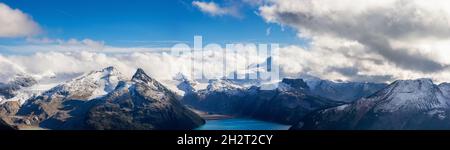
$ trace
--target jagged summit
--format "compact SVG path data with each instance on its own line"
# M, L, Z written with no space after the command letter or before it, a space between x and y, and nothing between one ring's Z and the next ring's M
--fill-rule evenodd
M285 78L282 80L282 84L283 83L287 84L294 88L308 88L308 86L306 82L305 83L303 79L297 79Z
M151 90L152 90L156 93L164 92L168 92L171 91L159 82L147 75L143 69L139 68L133 76L131 81L135 83L148 85ZM152 97L154 96L156 95L152 95ZM155 99L157 99L156 97Z
M181 83L178 83L177 88L182 91L185 93L183 94L189 94L197 92L196 85L198 85L198 82L191 80L190 80L186 77L184 76L180 76L182 77L175 79L177 80Z
M108 66L110 67L107 67L101 70L104 71L113 71L117 69L113 66Z
M279 84L279 89L282 90L298 90L306 92L309 91L309 87L306 82L302 79L298 79L284 78L281 82L280 86Z
M140 67L133 76L131 82L121 82L119 86L116 89L106 96L102 98L102 102L92 108L88 113L86 122L90 128L99 129L138 129L142 130L161 129L192 129L204 123L204 120L196 114L185 107L177 100L174 94L163 85L146 74Z
M137 82L141 82L148 83L153 81L153 79L149 76L147 75L143 69L139 68L138 68L134 75L133 74L132 81Z

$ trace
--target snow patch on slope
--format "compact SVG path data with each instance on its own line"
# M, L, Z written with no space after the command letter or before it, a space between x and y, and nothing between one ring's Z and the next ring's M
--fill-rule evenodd
M430 79L419 79L417 80L400 80L393 83L387 88L382 91L384 97L377 97L373 98L373 100L381 98L385 100L384 102L379 105L376 109L378 110L392 112L402 110L412 110L410 109L427 110L449 108L449 99L442 95L442 93L438 86L434 84Z
M60 95L65 96L71 96L75 95L82 96L88 96L86 97L78 97L81 99L89 100L103 96L112 91L113 91L119 82L124 79L121 73L117 71L114 67L109 67L99 71L94 71L71 80L65 83L59 85L46 92L45 95L50 96Z

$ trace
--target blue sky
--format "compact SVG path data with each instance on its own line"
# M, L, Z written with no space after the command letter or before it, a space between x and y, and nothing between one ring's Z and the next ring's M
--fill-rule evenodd
M37 1L31 0L0 0L2 2L14 9L18 9L32 17L35 22L37 22L43 31L39 34L33 37L40 38L60 39L67 40L72 38L77 39L90 39L98 41L104 41L106 45L119 46L136 46L153 47L168 46L178 41L192 42L194 35L203 35L205 43L258 42L268 43L272 42L288 44L297 44L301 45L305 42L298 38L295 31L289 28L283 28L276 24L268 24L256 13L258 8L247 4L240 4L239 10L240 16L236 17L231 15L213 16L201 12L198 8L193 5L191 0L97 0L41 0ZM23 38L0 38L0 44L24 44L26 40ZM220 6L224 6L231 5L232 1L213 1ZM267 30L270 30L270 34L267 34Z
M23 71L36 73L74 71L84 72L111 65L127 68L145 67L147 71L156 70L152 74L167 76L161 69L164 65L185 65L184 61L175 61L171 58L161 58L156 54L148 54L147 52L166 50L178 42L184 42L192 45L193 37L197 35L203 36L203 44L216 43L222 44L235 43L280 43L280 65L284 75L291 76L302 74L308 74L326 79L354 81L391 81L395 79L405 79L429 77L437 81L450 81L450 60L446 57L450 56L450 2L446 0L425 1L421 0L338 0L165 0L0 0L0 70L8 70L11 74ZM155 59L162 64L154 63Z

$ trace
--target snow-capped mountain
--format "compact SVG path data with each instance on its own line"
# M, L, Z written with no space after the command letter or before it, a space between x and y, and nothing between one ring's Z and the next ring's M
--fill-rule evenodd
M353 103L319 111L308 116L303 119L292 129L450 129L450 120L448 116L449 112L450 100L448 96L448 84L435 85L430 79L420 79L416 80L401 80L393 82L392 84L369 97L358 100Z
M384 83L357 82L336 82L328 80L324 80L317 78L313 77L309 77L304 79L310 89L311 94L319 96L338 101L347 102L351 102L370 95L382 89L388 85Z
M204 120L183 105L188 105L192 108L204 112L246 117L287 124L297 124L291 129L450 129L450 83L435 85L430 79L404 80L396 81L389 85L379 83L337 82L312 78L300 79L286 78L277 83L278 87L272 90L264 90L260 87L267 83L256 80L241 80L219 79L205 81L201 80L191 80L181 75L174 79L169 86L149 77L142 69L138 69L130 81L113 67L109 67L98 71L93 71L56 85L51 88L40 88L57 83L50 80L58 80L62 77L37 78L29 75L18 75L6 83L0 83L0 116L5 123L21 126L37 126L50 129L191 129L203 124Z
M80 74L75 73L73 74L59 74L57 75L53 73L50 73L42 75L36 75L20 74L16 75L10 79L8 83L0 83L0 104L11 101L17 101L21 105L25 103L29 99L35 96L37 96L44 92L49 92L50 89L54 88L59 85L59 86L64 88L66 87L70 87L73 85L63 85L67 80L71 80L77 77L80 77ZM101 91L96 93L102 93ZM70 88L65 88L68 89Z
M192 80L185 76L181 74L179 74L174 80L178 81L177 86L176 84L177 89L183 91L183 94L201 93L216 92L230 92L231 95L232 93L241 90L249 89L252 86L259 86L260 82L258 80L234 79L211 79L206 81L204 80Z
M179 90L183 91L183 95L188 94L194 93L201 89L198 88L199 82L196 82L198 81L187 79L189 78L182 74L178 74L176 78L173 80L179 81L179 82L176 86Z
M238 95L243 93L246 88L246 87L239 85L235 83L231 80L223 79L216 79L214 80L209 80L209 83L206 89L204 90L200 90L199 93L203 93L204 94L213 92L214 93L222 93L230 95Z
M113 67L109 67L99 71L95 71L85 74L66 82L60 84L46 91L39 95L32 97L23 104L17 114L23 118L21 121L29 125L37 126L41 124L47 127L46 125L54 125L58 122L61 123L71 117L70 112L86 102L77 102L80 101L88 101L102 96L113 90L120 80L124 79L119 71ZM54 122L48 123L49 118L52 118Z
M187 92L183 97L181 101L185 104L197 109L204 111L224 114L228 114L231 112L235 112L235 108L234 106L236 102L245 96L247 92L245 87L243 87L234 83L230 80L223 79L218 79L214 80L210 80L207 85L205 89L200 89L195 92ZM189 82L192 83L194 82ZM187 85L189 84L184 84Z
M21 104L23 104L26 100L34 95L39 93L40 91L33 90L33 88L31 88L37 84L37 80L30 76L22 74L19 75L17 75L11 79L8 83L0 83L0 104L4 103L8 101L17 101Z
M147 130L154 129L192 129L204 124L204 120L199 116L188 109L177 100L174 93L173 93L160 83L146 75L142 69L138 69L131 81L123 82L113 91L102 99L100 103L93 107L88 113L86 121L89 127L96 129L143 129Z
M11 113L12 122L22 125L37 126L50 129L191 129L205 123L200 117L186 108L178 101L173 93L157 81L146 75L142 69L139 68L131 80L127 80L113 67L109 67L102 70L88 73L59 85L29 100L21 107L17 113Z
M105 95L113 90L117 85L120 81L125 79L119 71L113 67L108 67L99 71L93 71L71 80L65 83L59 85L43 93L44 96L51 97L63 97L73 99L86 100L90 100Z

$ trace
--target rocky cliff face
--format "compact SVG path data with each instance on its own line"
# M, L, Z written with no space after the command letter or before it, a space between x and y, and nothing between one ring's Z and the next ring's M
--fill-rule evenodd
M2 119L0 119L0 130L15 130L17 129L11 126L5 121Z

